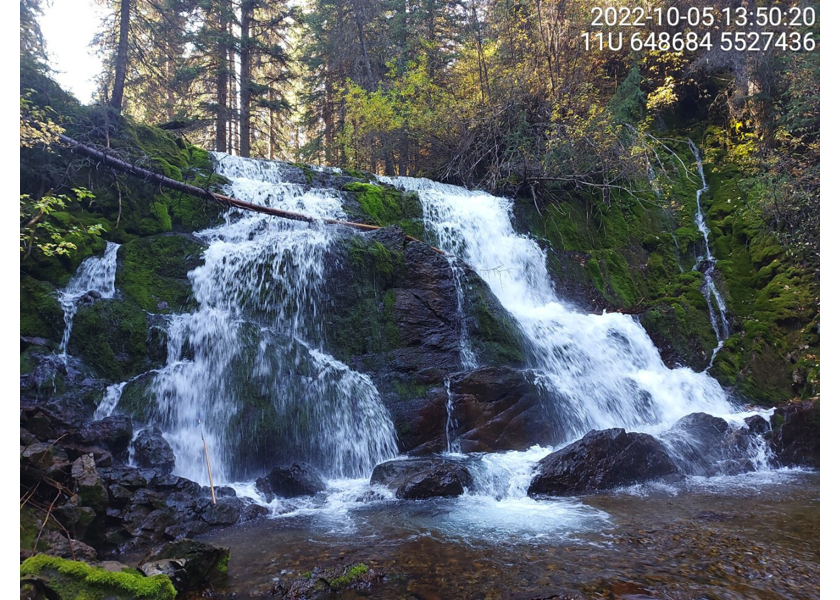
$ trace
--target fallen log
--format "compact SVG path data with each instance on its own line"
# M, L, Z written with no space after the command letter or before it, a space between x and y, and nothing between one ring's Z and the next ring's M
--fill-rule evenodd
M217 193L166 177L125 161L91 146L79 142L63 134L59 134L59 140L66 144L76 153L98 161L109 167L129 174L148 182L154 183L173 190L227 206L280 217L286 219L311 223L321 222L329 224L341 225L367 231L381 229L382 227L354 222L332 219L321 219L298 213L255 204ZM417 242L422 242L416 238L406 235L406 239ZM445 254L441 249L431 246L437 253Z

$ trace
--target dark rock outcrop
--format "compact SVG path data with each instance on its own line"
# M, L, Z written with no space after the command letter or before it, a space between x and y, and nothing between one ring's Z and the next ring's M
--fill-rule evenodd
M779 463L784 466L805 466L819 468L820 464L820 417L819 402L809 402L793 403L777 408L772 417L773 428L770 437L770 445Z
M464 465L454 461L439 457L424 457L390 461L377 465L371 477L371 484L385 486L394 491L397 497L403 499L423 499L435 497L453 497L461 495L472 483L472 477Z
M530 496L541 495L564 496L599 491L643 482L677 473L677 467L668 454L663 444L648 434L629 432L616 428L602 431L591 431L581 439L543 458L537 465L537 473L530 484L528 492Z
M321 474L310 465L303 463L295 463L286 467L274 467L265 477L257 479L257 489L270 501L275 497L287 498L303 496L311 496L326 489L326 484Z
M86 425L82 430L82 436L87 443L104 445L114 456L125 457L133 435L133 426L130 418L123 415L113 415Z
M230 549L216 546L190 539L183 539L178 541L168 543L161 548L146 555L142 560L138 568L148 576L163 574L168 576L179 593L205 589L227 576L227 567L230 556Z
M457 374L451 378L450 385L454 431L449 433L458 440L462 452L488 452L506 450L524 450L535 444L550 445L561 436L555 425L557 421L551 418L550 403L546 393L536 384L534 372L503 367L482 367L473 371Z
M133 443L135 463L142 468L152 468L165 475L171 473L175 465L175 457L171 447L164 438L160 429L153 426L140 432Z

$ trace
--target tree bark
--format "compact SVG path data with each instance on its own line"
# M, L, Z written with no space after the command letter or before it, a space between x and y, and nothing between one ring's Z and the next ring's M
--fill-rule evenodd
M228 12L227 3L222 3L219 10L219 37L216 52L218 64L216 83L217 106L216 111L216 132L215 149L220 152L226 152L228 147L226 133L229 71L228 66L228 49L225 40L228 28Z
M241 16L240 76L240 145L239 154L243 157L250 157L251 153L250 143L251 133L251 73L250 32L253 10L252 0L247 0L242 3Z
M131 0L121 0L120 13L119 35L115 70L115 76L112 94L110 104L117 112L121 111L122 107L128 60L128 33L130 21Z

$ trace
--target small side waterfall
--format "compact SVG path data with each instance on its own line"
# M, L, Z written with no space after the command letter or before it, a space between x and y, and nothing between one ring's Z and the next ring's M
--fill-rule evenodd
M704 171L700 151L693 141L688 138L687 142L693 153L701 183L701 187L696 190L696 200L697 210L695 214L695 222L703 237L705 253L697 257L694 269L700 271L704 277L701 291L707 303L709 309L710 321L718 342L716 347L713 351L707 368L711 367L717 354L730 334L725 303L715 283L713 276L715 272L716 260L710 251L709 236L710 231L705 221L700 200L701 196L709 190Z
M517 321L531 344L535 355L532 366L541 372L540 380L550 391L557 402L553 414L566 441L577 439L591 429L622 427L633 430L660 431L690 412L731 413L732 407L720 385L710 377L685 368L670 370L663 363L657 350L642 327L630 316L619 314L589 315L570 309L556 296L546 269L544 253L534 241L515 232L511 223L511 200L427 180L398 177L382 179L403 189L418 191L423 206L426 225L440 248L457 256L475 269Z
M113 298L115 294L115 278L119 245L108 241L102 257L89 257L83 261L65 289L59 295L59 301L64 312L65 327L58 353L66 359L67 348L72 330L73 320L83 297L92 293L97 298Z

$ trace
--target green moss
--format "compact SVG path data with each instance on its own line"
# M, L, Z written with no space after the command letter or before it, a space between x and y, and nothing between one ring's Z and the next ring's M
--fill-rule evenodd
M74 319L74 324L68 350L72 354L80 357L101 376L112 381L123 381L128 378L164 364L166 356L165 341L159 328L152 327L144 311L131 300L110 299L97 301L90 305L80 307Z
M200 264L204 246L198 239L184 235L160 235L147 238L135 239L119 248L116 287L146 311L160 312L181 311L189 309L194 304L191 284L186 274Z
M45 338L57 342L61 339L64 327L63 316L63 311L57 298L57 289L49 283L37 280L27 275L22 275L20 281L20 335Z
M352 193L360 205L363 215L373 224L380 226L397 225L410 236L421 239L423 235L422 208L416 192L401 192L393 187L359 182L351 182L344 185L343 190Z
M369 569L365 564L361 563L350 567L345 574L329 581L330 589L335 590L345 588L356 582L362 577L368 573Z
M395 380L393 383L393 387L400 399L404 400L424 397L431 386L417 383L413 381L403 382Z
M20 567L20 577L32 576L45 579L49 588L55 592L61 600L104 600L110 598L130 598L156 600L173 600L176 596L176 592L169 578L163 574L149 577L121 572L111 572L79 562L37 554L23 562Z
M477 352L484 361L491 364L504 364L516 366L524 365L526 360L522 335L510 316L491 292L482 286L475 285L467 287L465 313L468 320L470 337Z

